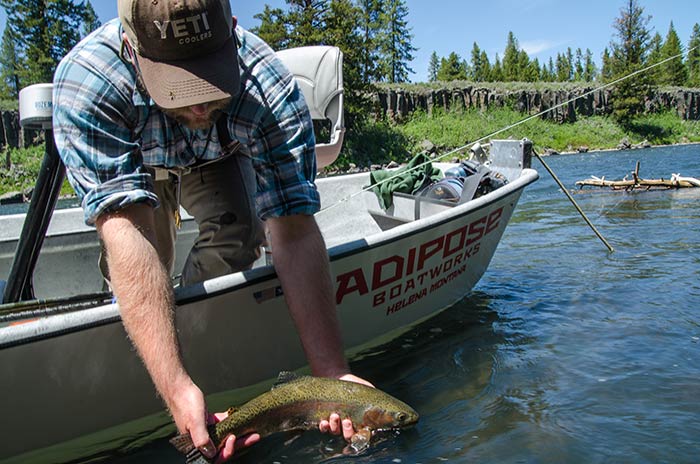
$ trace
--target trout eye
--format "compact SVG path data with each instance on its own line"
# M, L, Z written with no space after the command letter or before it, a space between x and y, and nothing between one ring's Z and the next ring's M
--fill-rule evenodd
M407 414L401 412L397 414L396 419L400 422L404 422L407 418Z

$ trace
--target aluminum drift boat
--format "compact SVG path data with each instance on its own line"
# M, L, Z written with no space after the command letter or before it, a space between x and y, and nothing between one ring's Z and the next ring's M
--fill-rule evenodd
M0 462L62 462L97 458L107 451L126 450L174 432L174 428L122 326L118 307L107 293L99 293L101 282L96 263L98 247L95 232L82 226L82 211L56 211L46 234L50 213L45 219L41 213L55 202L55 193L62 177L60 163L49 164L56 155L52 142L47 144L48 181L40 179L52 193L34 195L46 204L32 205L26 219L16 256L5 290L6 301L9 294L20 296L0 306L0 365L4 368L0 386L0 401L5 419L0 424ZM476 199L452 203L395 194L393 207L382 211L374 193L362 190L370 183L368 173L318 179L323 208L316 217L328 247L340 322L347 353L351 359L369 348L387 342L409 328L451 306L469 292L485 272L524 188L538 178L530 166L530 142L525 141L492 141L488 167L506 176L508 184ZM273 267L262 262L249 271L223 276L193 286L176 289L176 319L185 365L206 395L210 409L219 410L248 399L266 389L280 370L301 369L307 364ZM292 66L315 117L342 113L341 54L327 46L291 51L307 61L305 66ZM336 86L323 91L335 94L335 104L323 107L314 93L329 61ZM331 153L342 141L342 118L333 121L337 136L318 153ZM188 248L195 226L189 223L178 240L180 248ZM46 292L41 300L35 299L33 280L49 281L35 286ZM39 257L37 246L46 235L45 245ZM445 171L454 165L435 164ZM32 263L38 261L36 280ZM303 70L317 70L309 77Z

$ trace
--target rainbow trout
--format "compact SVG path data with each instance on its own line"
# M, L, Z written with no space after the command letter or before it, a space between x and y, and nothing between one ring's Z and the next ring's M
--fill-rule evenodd
M358 451L368 447L373 432L407 427L417 423L419 416L414 409L397 399L377 389L353 382L324 378L281 373L277 384L270 390L235 409L229 409L229 417L209 427L209 434L219 450L230 433L238 437L257 432L262 438L279 432L317 429L320 421L328 418L334 412L340 415L341 419L350 418L357 432L353 436L351 446ZM188 464L210 463L194 445L189 434L181 434L169 440L178 450L186 455Z

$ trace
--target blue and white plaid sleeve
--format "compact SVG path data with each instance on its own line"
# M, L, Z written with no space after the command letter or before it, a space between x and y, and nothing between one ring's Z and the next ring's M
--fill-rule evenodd
M235 138L246 141L246 147L253 160L258 179L256 203L258 214L262 219L299 214L313 214L320 209L320 198L314 182L316 170L315 140L312 122L304 97L291 74L266 44L251 33L244 33L240 52L241 58L242 78L246 87L233 108L230 129Z
M86 224L94 225L96 218L104 212L118 209L137 202L147 202L156 206L159 200L152 192L152 177L143 170L141 153L138 143L132 140L133 127L144 116L139 112L147 108L133 104L133 80L126 65L122 62L112 36L119 33L118 22L112 21L94 33L90 40L85 40L69 53L60 63L55 74L53 95L54 103L53 124L55 141L60 155L66 167L68 179L82 201Z

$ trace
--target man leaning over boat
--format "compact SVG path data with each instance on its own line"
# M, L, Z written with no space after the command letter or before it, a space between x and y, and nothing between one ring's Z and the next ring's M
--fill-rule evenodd
M199 234L185 264L180 283L186 285L251 267L264 239L263 222L269 231L274 263L313 374L367 383L350 373L342 348L326 249L313 215L321 207L314 180L316 170L313 129L309 112L293 79L269 47L257 37L236 25L228 0L141 1L118 0L119 16L85 38L61 62L54 77L54 128L56 143L71 183L82 200L86 223L96 226L103 245L102 268L119 303L123 324L181 433L191 433L194 444L210 458L217 452L207 433L206 424L223 416L208 413L203 394L183 366L174 324L174 298L170 278L174 260L174 242L181 204L199 225ZM353 424L334 415L320 425L321 431L353 437ZM226 460L233 454L236 443L230 437L220 456ZM252 444L258 437L239 437L238 446Z

